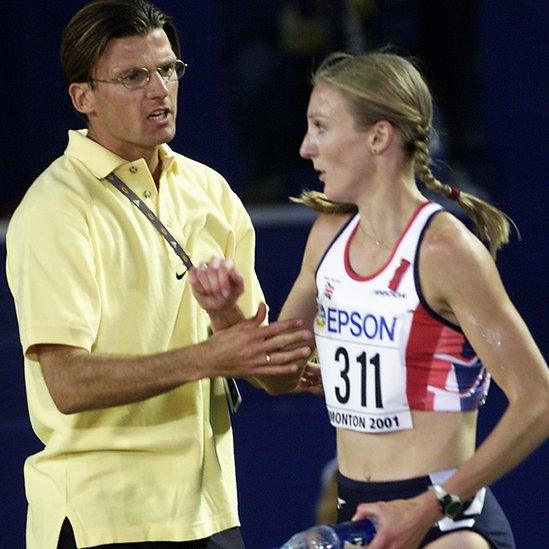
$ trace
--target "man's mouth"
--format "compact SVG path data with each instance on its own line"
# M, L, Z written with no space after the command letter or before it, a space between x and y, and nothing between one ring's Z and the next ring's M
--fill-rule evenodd
M154 111L148 115L148 119L155 121L162 121L168 118L169 114L170 114L170 110L166 108L162 109L158 109Z

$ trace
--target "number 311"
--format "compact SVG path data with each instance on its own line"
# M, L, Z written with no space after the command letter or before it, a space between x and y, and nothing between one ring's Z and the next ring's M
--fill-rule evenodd
M376 408L383 408L383 401L381 393L380 358L379 353L374 354L368 361L366 353L365 351L356 357L356 361L361 367L361 405L367 408L367 368L369 363L374 369L375 401ZM337 347L335 354L335 361L339 363L343 362L343 366L340 372L340 375L344 382L344 386L343 390L338 387L335 388L335 395L338 401L342 404L348 403L350 396L350 380L348 374L350 367L350 361L349 354L346 348L342 347Z

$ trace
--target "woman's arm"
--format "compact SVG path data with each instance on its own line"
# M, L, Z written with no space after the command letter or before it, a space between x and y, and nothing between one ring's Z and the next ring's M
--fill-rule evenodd
M494 262L485 247L454 218L446 214L435 226L425 250L425 288L432 288L426 296L429 303L430 295L441 313L458 324L499 387L503 390L509 402L508 408L492 432L477 450L474 456L459 469L444 485L449 492L468 498L481 487L492 483L515 466L546 439L549 433L549 375L546 364L527 327L512 303L504 288Z
M509 402L507 409L493 430L472 456L442 485L447 491L466 500L482 487L490 484L512 469L545 440L549 433L549 376L545 362L526 326L507 295L495 265L488 251L459 221L448 214L440 214L433 222L421 247L419 268L421 284L425 298L431 307L448 320L458 324L495 381L504 392ZM377 516L379 521L378 535L371 545L373 549L417 542L433 522L442 516L434 494L426 492L415 498L383 504L362 504L357 510L356 518L367 516Z
M298 318L303 320L305 328L313 330L317 310L316 301L316 286L315 273L324 253L344 223L348 219L348 215L328 214L322 214L316 219L311 228L306 245L300 270L298 275L287 297L279 315L279 320ZM274 395L292 391L297 388L306 366L307 360L303 360L300 369L296 374L278 378L263 376L258 379L267 392ZM312 385L313 380L318 380L318 384L321 384L319 373L315 371L308 378L307 391L318 393ZM311 348L314 348L314 342L311 340ZM304 390L304 385L299 387Z

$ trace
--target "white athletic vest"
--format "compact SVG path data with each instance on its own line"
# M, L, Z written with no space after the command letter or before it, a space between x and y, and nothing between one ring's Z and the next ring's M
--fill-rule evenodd
M448 322L431 310L421 295L418 276L418 251L425 230L433 216L442 209L437 203L427 202L416 210L384 266L372 275L363 278L354 272L349 264L348 249L360 221L358 213L345 225L329 247L321 261L316 274L318 312L315 321L315 336L329 417L333 426L365 432L377 433L413 428L410 410L462 411L475 409L484 402L489 384L489 375L459 328Z

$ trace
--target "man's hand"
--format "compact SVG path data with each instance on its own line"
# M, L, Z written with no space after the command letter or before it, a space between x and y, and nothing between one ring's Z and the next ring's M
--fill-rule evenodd
M194 268L189 271L189 279L194 296L202 307L211 315L225 308L229 308L235 305L238 298L244 291L244 281L242 277L236 270L232 259L220 259L213 256L209 262L201 264L198 268Z
M266 305L262 302L253 318L242 320L230 327L216 332L206 341L201 344L204 363L213 371L212 376L253 377L261 375L272 376L295 376L299 369L299 363L311 354L312 332L302 329L303 321L296 319L278 321L266 326L261 325L266 316Z

